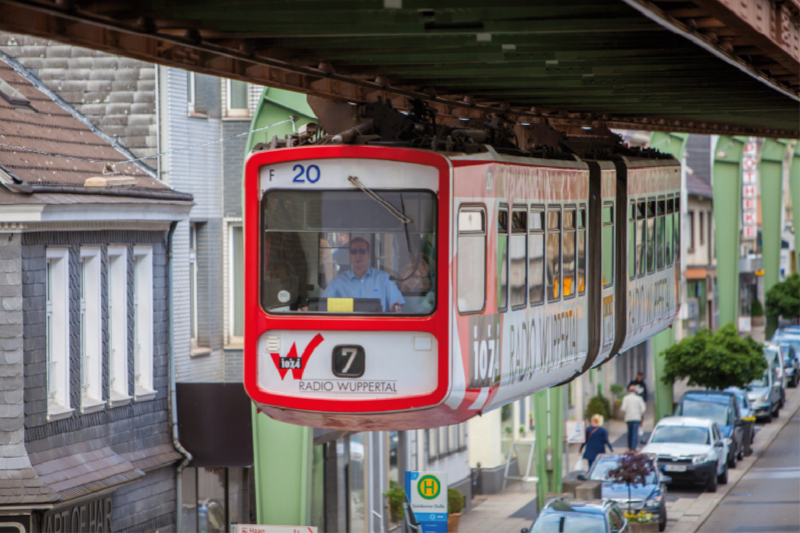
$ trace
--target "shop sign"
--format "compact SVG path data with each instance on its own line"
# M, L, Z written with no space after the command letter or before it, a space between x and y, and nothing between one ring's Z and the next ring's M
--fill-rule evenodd
M423 472L407 471L405 475L405 487L411 509L421 526L422 533L447 533L448 512L447 507L447 491L448 487L446 473L440 472Z
M742 195L743 201L742 208L742 238L745 240L755 239L757 235L757 211L756 213L757 181L758 174L757 165L757 150L756 139L751 136L745 146L742 163Z
M0 533L27 533L31 531L31 515L4 515L0 516Z
M54 509L45 513L42 520L41 529L42 533L112 533L112 495L104 497Z
M318 533L318 528L314 526L284 526L264 525L242 524L235 524L233 527L232 533Z

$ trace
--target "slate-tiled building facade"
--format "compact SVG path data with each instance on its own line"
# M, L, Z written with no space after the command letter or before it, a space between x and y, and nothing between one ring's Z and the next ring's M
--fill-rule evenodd
M125 162L131 153L111 146L74 108L50 94L35 76L6 55L0 66L0 132L4 146L0 150L0 438L0 523L17 523L26 531L43 532L103 531L141 532L176 528L176 462L184 458L173 445L169 413L170 373L168 253L170 225L188 217L192 196L177 192L152 178L150 168ZM115 174L103 175L108 167L95 161L117 165Z

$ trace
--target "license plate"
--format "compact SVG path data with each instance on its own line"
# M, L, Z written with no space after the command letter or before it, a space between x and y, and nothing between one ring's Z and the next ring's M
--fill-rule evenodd
M686 466L684 465L665 465L664 467L664 471L667 472L685 472L686 470Z

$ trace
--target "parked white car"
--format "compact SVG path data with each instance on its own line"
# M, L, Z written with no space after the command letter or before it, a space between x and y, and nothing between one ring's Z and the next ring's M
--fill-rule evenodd
M661 420L655 427L647 444L641 452L656 455L659 469L674 481L704 483L708 492L716 492L718 484L728 484L728 447L716 424L708 419L689 417L668 417Z

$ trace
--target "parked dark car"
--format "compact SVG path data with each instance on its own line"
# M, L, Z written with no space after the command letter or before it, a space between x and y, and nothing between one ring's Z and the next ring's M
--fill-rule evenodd
M726 441L729 450L727 460L729 468L735 468L738 460L744 459L743 430L743 423L741 419L738 402L735 395L729 392L715 391L687 391L682 397L675 410L675 415L709 419L715 422Z
M545 505L530 528L522 528L521 533L560 533L569 532L592 533L627 533L629 529L627 521L623 514L614 502L607 500L575 500L560 498L556 498Z
M666 483L671 482L671 478L661 473L658 469L648 476L645 483L630 486L630 496L627 484L614 483L610 479L609 472L618 466L622 454L599 454L588 473L579 475L577 479L584 479L592 481L602 481L602 498L615 501L623 511L631 510L637 512L643 510L654 515L659 525L659 531L664 531L667 524L666 496L667 492ZM653 457L655 463L656 457Z

